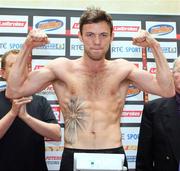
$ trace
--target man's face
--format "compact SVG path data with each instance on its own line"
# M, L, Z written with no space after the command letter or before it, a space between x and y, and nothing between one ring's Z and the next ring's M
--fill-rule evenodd
M6 68L2 69L2 77L6 80L7 80L9 73L12 67L16 60L16 55L11 53L6 57L6 60L5 67Z
M173 76L174 80L175 88L178 93L180 93L180 61L179 59L176 63L176 64L173 70Z
M2 76L6 81L8 77L10 72L13 65L16 61L17 57L17 54L10 53L6 58L5 67L6 68L2 69ZM27 72L31 71L30 70L30 66L32 65L28 64L27 67Z
M107 23L103 21L103 22L94 23L90 24L85 24L83 27L82 31L82 35L79 34L79 37L82 42L83 42L84 46L84 54L90 58L94 60L100 60L104 58L109 48L109 46L112 40L113 40L113 36L110 31L110 29Z

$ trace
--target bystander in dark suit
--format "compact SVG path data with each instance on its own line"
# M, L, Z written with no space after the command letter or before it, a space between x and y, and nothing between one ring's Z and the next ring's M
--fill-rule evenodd
M136 163L136 171L178 171L179 164L180 158L180 56L174 61L173 70L173 75L176 91L176 96L169 98L161 98L154 100L145 103L143 111L139 137L137 154Z

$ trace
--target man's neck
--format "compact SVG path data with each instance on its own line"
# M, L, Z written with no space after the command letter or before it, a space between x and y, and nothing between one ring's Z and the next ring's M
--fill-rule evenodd
M82 59L82 63L86 66L89 72L95 73L99 72L104 71L104 70L106 66L107 61L104 59L98 60L94 60L87 57L83 57Z

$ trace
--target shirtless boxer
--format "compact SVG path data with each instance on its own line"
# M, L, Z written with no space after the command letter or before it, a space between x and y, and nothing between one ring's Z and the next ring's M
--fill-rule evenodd
M73 152L96 152L119 153L124 153L121 137L120 126L120 119L128 89L130 82L140 89L153 94L166 97L173 96L175 93L173 81L169 67L158 42L145 30L141 30L138 36L133 39L133 44L139 46L151 48L153 54L155 58L157 70L156 77L146 71L138 69L134 64L124 59L106 60L105 56L114 37L113 31L112 18L106 12L99 9L91 8L84 12L80 19L80 28L79 37L84 45L84 53L81 58L73 60L61 57L53 60L46 66L39 70L32 71L28 76L23 72L30 54L34 47L42 46L48 43L48 37L42 30L32 30L27 37L16 62L13 66L8 80L9 84L7 87L7 96L11 98L17 98L23 96L29 96L39 91L52 84L56 94L63 114L65 126L64 127L64 148L61 164L61 171L72 171L73 165Z

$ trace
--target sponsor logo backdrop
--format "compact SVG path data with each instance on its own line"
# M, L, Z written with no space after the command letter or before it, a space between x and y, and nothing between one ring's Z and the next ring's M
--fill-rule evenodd
M30 29L35 28L43 29L48 35L50 39L50 44L33 49L32 54L32 69L35 70L39 69L48 63L49 61L58 57L66 57L72 59L80 57L83 53L83 46L77 37L79 26L79 18L82 13L80 10L59 10L37 9L0 8L0 55L11 49L20 49ZM111 60L118 58L123 58L133 62L137 67L148 70L151 74L155 74L156 70L154 59L152 55L151 49L145 49L132 45L132 37L141 29L146 29L160 42L162 49L169 63L169 66L172 67L172 62L180 54L180 22L179 24L180 16L178 15L154 15L120 14L112 14L114 27L115 38L111 45L107 55L107 58ZM134 86L130 85L128 92L124 109L122 114L121 123L122 139L126 154L130 170L134 170L139 132L139 128L143 109L143 104L145 100L151 100L159 97L152 95L143 93ZM64 142L63 138L61 142L52 141L45 138L46 144L46 157L47 165L49 170L58 170L60 165ZM51 105L55 115L60 125L61 125L62 133L64 132L64 122L60 107L58 106L57 98L51 85L42 91L42 92L37 93L47 98ZM5 88L6 82L0 80L0 86L1 90Z

